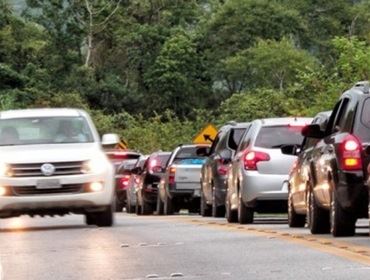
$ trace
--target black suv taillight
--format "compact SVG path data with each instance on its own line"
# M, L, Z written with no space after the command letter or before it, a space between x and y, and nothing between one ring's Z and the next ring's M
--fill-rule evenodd
M339 147L339 152L341 169L347 171L363 170L362 169L362 160L361 156L362 150L361 142L356 137L352 135L347 135L343 140Z

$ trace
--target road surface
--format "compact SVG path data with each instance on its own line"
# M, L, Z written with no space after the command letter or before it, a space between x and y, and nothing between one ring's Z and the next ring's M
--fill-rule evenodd
M280 216L260 216L254 225L227 224L225 219L203 218L196 216L181 215L164 217L152 216L137 216L120 213L116 215L116 226L111 228L100 228L84 225L83 217L74 215L55 218L32 218L24 217L4 220L0 220L0 273L2 279L139 279L297 279L370 279L370 242L368 221L360 221L356 237L335 239L327 235L313 236L309 234L307 229L289 229L284 218Z

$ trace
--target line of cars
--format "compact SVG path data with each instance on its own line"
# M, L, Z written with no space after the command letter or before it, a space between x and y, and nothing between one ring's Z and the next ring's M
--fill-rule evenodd
M368 168L370 160L370 98L368 82L359 82L341 96L333 111L320 113L313 118L275 118L254 120L249 123L239 123L231 122L221 127L211 146L203 145L181 145L170 153L158 153L148 156L141 156L135 167L131 170L130 181L126 188L127 196L132 195L128 203L128 213L135 201L136 214L149 214L153 213L170 215L185 207L191 212L199 212L202 216L225 217L230 222L238 222L242 224L253 223L255 213L273 213L288 212L288 223L290 227L303 227L307 224L312 234L331 233L335 236L350 236L355 234L355 225L358 218L368 218L369 213ZM147 179L148 174L155 176L155 181ZM157 160L160 154L164 160Z

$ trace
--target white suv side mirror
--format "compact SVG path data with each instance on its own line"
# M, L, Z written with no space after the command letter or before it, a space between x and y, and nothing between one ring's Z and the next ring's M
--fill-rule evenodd
M120 141L119 135L111 133L113 134L104 134L102 138L102 145L104 146L111 145L115 145L119 143Z

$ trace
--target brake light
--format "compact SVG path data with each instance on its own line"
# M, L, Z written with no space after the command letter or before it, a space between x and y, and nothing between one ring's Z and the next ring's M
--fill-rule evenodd
M175 183L175 178L176 168L174 167L170 167L169 170L169 185L174 185Z
M119 179L119 187L122 191L123 190L127 189L129 182L130 176L123 176L123 177Z
M340 153L341 161L340 159L342 169L345 170L349 171L358 170L362 170L362 160L361 156L362 148L360 141L354 136L353 135L349 135L344 138L344 139L340 146Z
M113 160L122 160L127 158L127 154L126 153L118 152L111 152L113 153L108 153L108 157Z
M270 159L270 157L268 153L257 151L250 151L246 153L244 157L244 168L247 170L257 170L257 163L261 161L269 161Z

